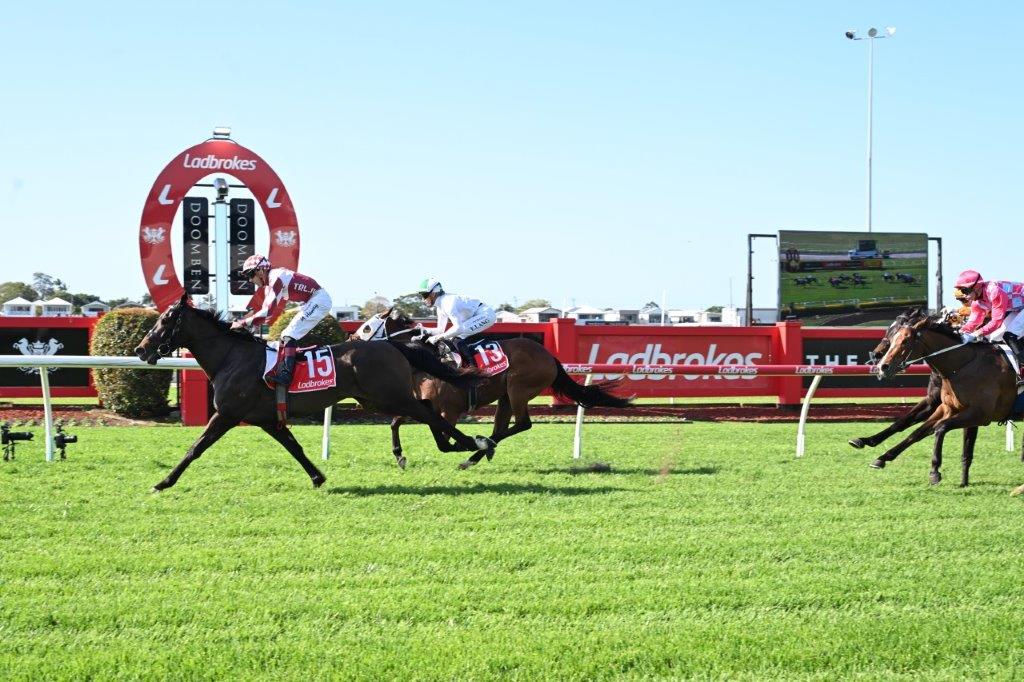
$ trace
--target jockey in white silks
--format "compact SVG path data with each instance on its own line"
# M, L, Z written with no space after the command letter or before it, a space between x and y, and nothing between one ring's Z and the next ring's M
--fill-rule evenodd
M494 309L477 299L445 292L440 282L435 278L427 278L420 283L418 291L428 306L436 307L438 319L436 329L424 328L426 343L437 344L444 342L454 351L454 358L461 364L463 345L467 337L482 332L495 324L497 317Z

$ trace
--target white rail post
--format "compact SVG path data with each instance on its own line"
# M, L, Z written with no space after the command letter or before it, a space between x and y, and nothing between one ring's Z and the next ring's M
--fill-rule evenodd
M322 459L326 461L330 456L330 429L333 413L333 405L325 407L324 416L322 442Z
M805 447L805 427L809 411L810 403L821 381L823 375L817 373L813 378L810 386L802 404L800 417L798 427L796 450L796 457L799 458L804 455Z
M584 414L584 407L579 404L577 411L577 415L574 434L573 459L578 459L581 457L582 437L581 432ZM587 373L583 386L590 386L593 378L593 374Z
M1015 441L1013 431L1013 423L1010 421L1006 421L1006 426L1005 447L1008 452L1013 452L1015 449L1014 445Z
M45 367L39 367L44 405L45 442L45 458L48 463L54 461L54 448L52 418L52 410L50 390L48 375L49 370Z

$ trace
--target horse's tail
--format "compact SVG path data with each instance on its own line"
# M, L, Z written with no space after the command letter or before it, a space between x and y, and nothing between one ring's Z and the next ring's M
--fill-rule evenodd
M586 408L597 407L629 407L632 403L631 399L621 398L611 394L609 390L621 383L617 380L603 381L587 386L580 384L572 379L565 371L563 366L556 359L557 367L557 376L551 387L558 396L569 399L577 404Z
M477 369L466 367L458 369L453 368L443 363L440 358L421 344L412 344L396 341L388 341L391 345L400 351L414 369L428 373L461 389L466 390L477 386L482 380Z

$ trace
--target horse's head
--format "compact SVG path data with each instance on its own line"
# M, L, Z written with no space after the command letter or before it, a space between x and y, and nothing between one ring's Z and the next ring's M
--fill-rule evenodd
M930 354L952 344L959 342L959 338L954 330L940 318L936 319L919 310L914 310L897 319L887 333L888 347L877 361L877 374L880 379L889 378L906 368L912 355L922 356ZM925 341L925 334L929 335L929 340Z
M361 325L354 334L359 340L386 340L396 335L400 335L414 327L413 321L406 315L393 306L387 310L373 316Z
M900 314L890 325L887 329L885 334L879 342L868 354L869 359L868 364L875 365L882 358L889 349L893 335L897 329L904 325L910 319L920 316L921 312L919 309L910 309Z
M149 364L154 365L160 357L165 357L175 350L180 347L180 331L185 310L191 305L187 294L183 294L181 299L162 313L154 326L135 350L136 355L141 359Z

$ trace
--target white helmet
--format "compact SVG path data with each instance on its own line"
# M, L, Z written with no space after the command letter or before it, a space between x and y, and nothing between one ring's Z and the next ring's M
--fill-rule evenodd
M434 293L440 294L443 293L443 288L440 282L435 277L429 277L423 280L422 280L417 291L424 298L425 298Z

